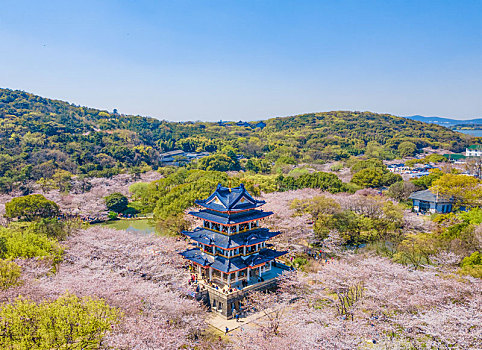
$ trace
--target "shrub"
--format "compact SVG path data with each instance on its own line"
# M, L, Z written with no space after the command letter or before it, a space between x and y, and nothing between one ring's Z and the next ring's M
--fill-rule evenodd
M482 265L482 254L481 254L477 251L476 251L469 256L464 258L461 263L462 268L463 267L465 266Z
M465 275L469 275L473 277L480 278L482 278L482 254L481 254L477 251L476 251L469 256L464 258L461 263L461 268L459 271L460 274Z
M58 240L63 240L70 234L74 231L80 228L81 224L80 220L59 221L56 219L49 218L45 218L35 222L31 226L33 231L36 233L45 235L49 237L52 237Z
M0 290L5 290L13 286L18 285L21 273L21 267L14 262L10 260L4 259L0 259Z
M335 171L335 172L339 171L343 169L343 164L339 163L334 163L336 164L333 164L330 168L331 171Z
M122 212L122 214L127 215L134 215L139 213L140 211L138 210L134 207L130 205Z
M59 243L55 239L50 238L43 234L39 234L34 231L33 226L29 225L20 229L14 227L4 228L0 228L0 240L2 243L2 251L3 257L15 259L21 257L25 258L40 257L50 258L54 261L59 261L61 257L63 250Z

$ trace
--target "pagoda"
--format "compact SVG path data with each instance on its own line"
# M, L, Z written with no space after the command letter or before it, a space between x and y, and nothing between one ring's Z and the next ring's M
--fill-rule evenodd
M254 199L248 192L242 183L239 187L231 188L224 187L218 184L217 188L207 199L194 201L203 209L196 211L188 213L203 222L201 226L191 231L181 232L192 240L195 247L180 253L184 258L189 260L195 271L198 292L204 293L204 298L211 308L230 318L235 309L239 311L240 303L244 297L245 293L251 290L259 290L272 288L276 283L276 277L288 267L274 260L287 253L271 249L267 241L281 233L273 232L260 226L260 221L274 214L259 209L266 202Z

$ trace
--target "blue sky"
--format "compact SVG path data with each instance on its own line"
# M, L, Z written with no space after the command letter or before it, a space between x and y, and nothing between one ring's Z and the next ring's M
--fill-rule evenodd
M19 89L77 104L170 120L253 120L311 112L335 110L356 110L405 115L417 114L465 119L482 116L482 1L361 1L292 1L278 0L120 1L42 1L2 0L0 16L0 87Z

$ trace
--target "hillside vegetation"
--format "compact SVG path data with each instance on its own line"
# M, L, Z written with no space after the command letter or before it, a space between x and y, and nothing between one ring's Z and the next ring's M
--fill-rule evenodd
M404 155L426 146L441 147L460 152L468 143L469 137L440 126L419 122L384 114L342 111L310 114L268 119L264 129L236 126L233 122L222 126L217 123L197 122L178 123L137 116L127 116L40 97L26 92L0 89L0 189L5 192L28 180L39 180L72 175L109 176L134 168L157 168L159 164L159 153L175 149L187 151L208 151L214 154L193 166L206 170L238 170L242 168L256 172L269 172L272 164L321 163L332 160L340 160L362 154L381 159L389 159ZM234 157L240 153L250 160L241 163Z

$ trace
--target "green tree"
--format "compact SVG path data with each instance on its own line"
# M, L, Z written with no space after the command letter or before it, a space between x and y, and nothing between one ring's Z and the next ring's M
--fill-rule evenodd
M6 212L6 217L11 218L23 219L29 221L30 221L42 218L49 218L58 216L60 212L59 206L54 202L46 199L43 195L36 194L13 198L10 202L7 202L5 206Z
M295 210L297 214L308 213L312 216L312 219L316 219L322 214L335 214L341 212L341 207L339 203L335 200L331 198L324 196L316 196L308 200L306 199L296 199L292 201L290 207Z
M108 209L115 212L120 213L126 210L128 205L128 198L122 194L117 192L109 195L105 197L105 203Z
M411 265L416 269L430 263L430 256L436 253L438 245L437 240L430 234L408 234L397 247L397 251L394 255L394 260L402 264Z
M104 337L120 319L121 314L117 309L109 307L103 300L87 297L79 298L74 295L67 294L54 301L46 301L38 303L19 297L12 303L4 304L0 309L0 348L5 349L37 349L41 350L60 349L82 349L91 350L98 349Z
M478 206L482 205L482 181L472 176L453 174L445 174L433 182L430 189L433 193L437 193L448 198L453 198L455 206Z
M417 189L417 185L416 187L413 183L406 181L400 181L395 183L390 186L387 193L389 197L390 197L398 201L406 201L410 195L412 193L416 191Z
M383 156L384 150L381 144L376 141L370 141L369 143L368 141L365 151L365 156L372 158L382 158Z
M438 179L443 175L443 172L439 169L436 168L429 171L429 175L418 177L420 178L414 178L409 181L419 188L423 189L427 189L432 186L432 183Z
M213 155L201 158L198 163L198 168L202 170L213 171L223 171L238 170L239 165L230 157L225 154L219 153Z
M52 177L52 180L60 191L61 192L68 192L71 188L72 186L71 181L72 175L70 172L60 169L56 171Z
M380 159L370 158L371 159L363 160L354 160L356 161L351 160L348 162L352 165L350 165L350 170L352 173L356 173L364 169L371 168L379 168L381 169L386 168L382 161Z
M353 175L352 182L360 186L365 187L378 187L382 186L384 173L382 169L378 168L365 168Z
M412 142L408 141L403 141L405 142L401 142L398 147L398 152L401 157L405 157L412 156L416 153L417 149L416 145Z
M256 173L269 173L271 170L271 162L268 161L263 159L251 158L246 161L245 168L246 170L255 172Z
M129 191L132 195L132 198L137 201L138 200L142 200L142 198L144 198L148 196L149 192L149 183L145 182L138 182L129 186Z

